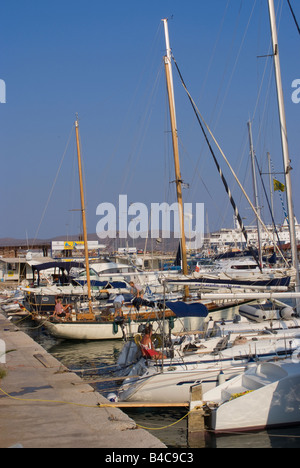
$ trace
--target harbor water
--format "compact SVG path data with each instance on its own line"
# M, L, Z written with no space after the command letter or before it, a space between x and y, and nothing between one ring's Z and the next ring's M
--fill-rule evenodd
M52 337L42 328L36 326L34 322L26 320L16 324L27 333L47 351L69 369L76 372L81 377L89 381L94 380L99 382L92 385L97 391L107 397L109 393L117 391L119 382L110 380L105 380L115 375L113 371L124 343L118 340L106 341L76 342L59 340ZM159 410L149 409L129 409L123 410L139 425L147 429L170 448L188 448L187 409L160 408ZM228 435L220 437L208 436L204 448L300 448L300 427L282 429L272 430L251 434L244 434Z

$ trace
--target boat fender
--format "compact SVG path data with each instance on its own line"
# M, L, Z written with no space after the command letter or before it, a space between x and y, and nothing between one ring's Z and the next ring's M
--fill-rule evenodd
M107 398L110 402L114 403L119 401L118 396L114 393L110 393L107 397Z
M118 323L114 322L113 323L113 333L114 335L118 333L118 327L119 329Z
M264 311L261 310L251 306L246 305L242 305L244 306L240 307L239 312L241 316L246 318L249 320L260 323L266 320L266 316L264 312Z
M169 325L169 330L173 330L175 326L175 317L168 317Z
M224 373L222 372L224 371L221 371L218 376L218 385L221 385L225 383L226 382L226 378Z
M296 316L295 315L294 311L292 307L286 307L280 310L280 317L284 320L289 320Z

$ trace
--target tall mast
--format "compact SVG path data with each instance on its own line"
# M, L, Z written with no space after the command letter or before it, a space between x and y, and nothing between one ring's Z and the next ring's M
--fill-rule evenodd
M170 115L172 134L175 169L177 200L179 208L179 217L181 233L182 268L184 276L188 274L187 257L186 243L184 223L184 216L182 192L182 180L180 167L179 154L178 136L175 103L173 79L172 66L172 60L167 19L163 19L165 34L167 55L164 57L167 86L169 101ZM188 295L188 289L186 289L186 295Z
M273 181L271 163L271 156L269 152L267 153L269 172L269 177L270 193L271 207L272 221L275 219L274 206L273 185ZM276 242L276 231L275 224L276 223L272 222L273 226L273 232L274 246Z
M299 270L295 221L292 192L291 171L291 162L289 154L289 150L287 132L286 118L283 93L280 60L278 42L278 38L275 13L274 0L268 0L273 50L275 71L277 90L279 114L281 138L286 186L287 197L289 218L290 236L292 257L293 265L296 270L296 291L300 291Z
M87 279L89 310L92 314L92 301L91 289L90 272L89 265L88 242L87 235L86 218L85 199L84 195L83 184L83 180L82 165L80 144L79 131L79 126L78 115L75 122L76 139L77 147L78 162L79 178L80 186L81 206L83 229L84 242L85 258Z
M256 217L257 223L258 250L260 267L262 270L263 263L262 254L261 231L261 227L259 219L261 217L261 212L259 204L258 192L256 175L255 160L252 131L252 124L250 120L248 123L249 142L250 146L250 153L252 166L253 186L254 195L256 212L258 213L259 217Z

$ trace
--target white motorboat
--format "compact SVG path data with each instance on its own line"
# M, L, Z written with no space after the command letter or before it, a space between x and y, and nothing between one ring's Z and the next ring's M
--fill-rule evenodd
M300 424L300 365L298 357L298 351L296 360L285 360L281 362L268 362L253 364L244 373L212 390L203 394L203 402L198 401L192 402L191 410L205 402L205 408L209 415L206 422L209 430L219 433L262 430L270 428L296 425Z

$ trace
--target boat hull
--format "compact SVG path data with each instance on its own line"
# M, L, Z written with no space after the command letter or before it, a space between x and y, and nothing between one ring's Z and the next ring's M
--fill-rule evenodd
M209 426L215 433L234 432L250 432L278 427L283 427L296 425L300 424L300 375L282 381L276 382L254 392L227 403L219 408L211 414Z
M149 377L145 377L144 384L142 380L138 382L136 389L130 385L128 391L124 390L120 395L120 400L128 402L145 402L164 403L168 404L173 403L185 403L189 404L190 396L190 390L192 386L202 383L203 391L208 391L217 386L219 382L220 374L222 369L220 365L216 365L214 369L208 370L208 369L189 371L175 372L169 371ZM247 363L236 367L229 367L223 371L222 378L228 380L240 374L245 370Z
M232 379L237 376L242 376L249 365L251 355L263 363L271 359L290 356L300 348L300 338L294 338L290 340L273 338L259 341L246 340L243 344L230 346L218 352L205 354L191 353L187 356L182 355L178 357L165 360L156 364L142 359L135 364L120 390L119 397L121 401L177 403L184 403L189 401L190 395L190 388L201 383L205 401L216 401L213 397L221 391L222 385L230 387ZM240 392L241 385L237 384L229 395ZM287 340L289 343L287 349Z
M121 339L124 337L120 325L117 329L113 321L105 322L94 321L86 322L79 321L77 322L64 322L54 323L42 318L39 320L51 334L57 338L69 340L108 340ZM188 332L190 331L201 330L204 324L205 320L209 320L212 315L215 320L227 319L230 320L234 315L238 313L240 304L222 307L210 312L209 316L205 319L201 317L187 317L180 319L172 316L170 322L167 318L165 325L165 333L169 333L169 324L171 324L173 333L178 333L184 330ZM149 321L154 322L158 321L154 313L150 320L146 318L141 321L125 321L125 329L126 337L130 338L139 332L139 327L146 324Z

